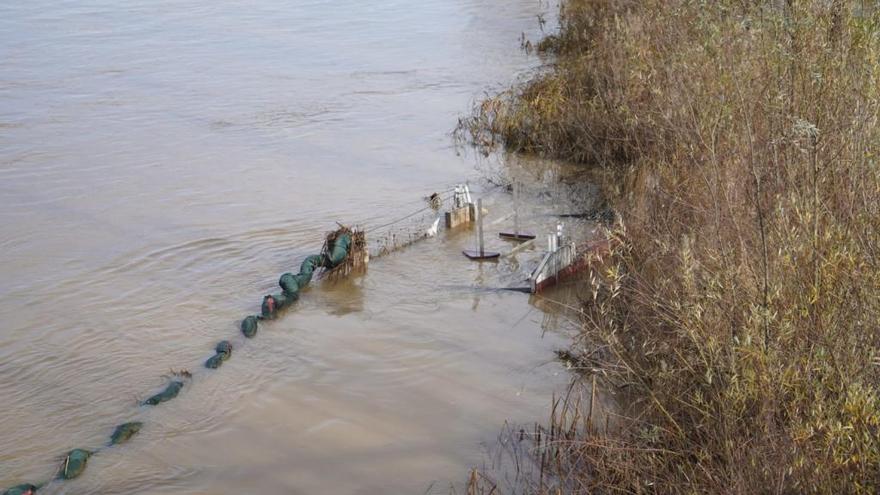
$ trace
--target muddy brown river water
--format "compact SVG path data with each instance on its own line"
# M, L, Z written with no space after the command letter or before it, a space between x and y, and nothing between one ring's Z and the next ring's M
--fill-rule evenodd
M472 232L447 233L371 262L366 275L314 285L293 309L246 342L238 334L237 321L258 309L261 296L276 289L277 277L320 248L322 236L338 221L367 227L391 221L419 206L422 196L467 179L488 205L490 247L511 249L490 234L510 224L511 196L480 181L482 161L455 151L449 132L476 97L540 63L517 48L521 34L538 37L537 14L552 16L552 7L531 0L319 1L34 1L0 3L0 474L0 490L21 482L43 482L53 476L65 451L103 446L116 424L137 419L146 425L132 441L94 456L80 479L49 483L40 494L309 494L446 493L463 485L469 466L479 465L505 422L526 423L545 418L551 395L569 380L551 352L567 343L567 329L520 293L475 289L520 285L544 244L492 265L468 262L459 251L474 244ZM493 166L525 183L520 207L524 225L542 235L556 228L549 214L585 200L590 191L554 185L569 172L559 164L499 158ZM176 400L150 409L137 403L163 386L169 369L190 368L195 376ZM220 339L234 340L233 359L214 372L200 367Z

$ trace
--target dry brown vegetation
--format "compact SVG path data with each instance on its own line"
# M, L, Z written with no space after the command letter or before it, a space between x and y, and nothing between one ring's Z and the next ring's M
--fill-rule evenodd
M838 0L733 1L567 0L561 10L560 32L538 46L556 54L555 64L525 84L482 103L460 129L479 146L505 145L510 149L579 161L614 172L607 189L625 224L612 233L620 242L605 273L591 275L592 297L585 302L583 332L574 350L601 349L588 359L608 377L607 386L624 387L627 397L620 431L610 436L554 415L555 440L535 447L553 454L546 480L520 491L576 493L875 493L880 489L880 250L880 127L880 13L873 3ZM492 482L475 476L471 492L489 492Z

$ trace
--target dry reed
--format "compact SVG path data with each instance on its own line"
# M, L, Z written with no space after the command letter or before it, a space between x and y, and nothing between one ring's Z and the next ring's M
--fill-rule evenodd
M880 195L880 13L875 3L837 0L735 1L700 2L681 0L568 0L562 5L560 32L537 46L556 53L556 63L525 84L481 103L458 131L477 146L505 145L510 149L579 161L608 170L606 191L625 224L609 234L619 241L603 273L588 277L593 287L576 350L600 348L589 366L603 368L615 386L625 387L627 400L619 402L620 428L608 435L586 427L556 413L550 426L560 439L539 484L520 485L520 492L542 493L876 493L880 488ZM470 489L477 493L492 486L475 474Z

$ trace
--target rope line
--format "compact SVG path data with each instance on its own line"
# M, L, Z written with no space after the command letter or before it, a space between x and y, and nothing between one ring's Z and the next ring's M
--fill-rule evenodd
M430 210L434 210L436 208L432 205L428 205L405 216L397 219L378 226L374 226L365 230L366 233L372 233L383 228L391 226L413 217L423 212ZM442 207L442 202L452 197L447 195L444 199L443 195L452 192L451 190L449 191L444 191L443 193L439 193L439 197L441 198L441 205Z

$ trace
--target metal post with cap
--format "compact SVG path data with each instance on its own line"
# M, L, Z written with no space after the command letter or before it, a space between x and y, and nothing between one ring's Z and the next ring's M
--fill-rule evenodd
M504 231L499 233L499 236L503 239L517 241L525 241L535 239L536 235L529 233L520 231L519 226L519 216L518 212L519 200L519 187L518 183L514 181L511 186L512 188L514 212L514 231L510 232Z
M485 251L484 246L483 229L482 198L477 199L476 212L475 211L477 227L477 250L464 250L463 253L468 259L480 261L496 259L500 257L500 253L496 252Z

